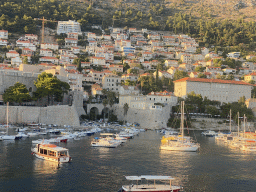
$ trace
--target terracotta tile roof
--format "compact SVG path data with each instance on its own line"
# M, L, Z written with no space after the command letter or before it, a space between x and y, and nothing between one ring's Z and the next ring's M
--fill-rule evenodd
M160 92L152 92L147 95L163 96L171 96L174 94L171 92L169 92L165 90L166 91Z
M256 76L256 72L251 73L244 76Z
M185 78L184 78L174 81L174 83L179 82L183 82L187 81L194 82L211 83L215 83L228 84L246 85L253 86L253 85L242 81L226 80L214 79L198 78L191 78L187 77Z

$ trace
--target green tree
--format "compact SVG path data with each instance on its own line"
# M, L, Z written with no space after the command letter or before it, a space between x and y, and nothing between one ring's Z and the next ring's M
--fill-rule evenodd
M188 73L181 70L177 70L176 72L175 70L174 76L174 80L183 79L181 78L188 77Z
M26 55L23 60L23 64L28 64L28 57Z
M69 88L70 90L70 86L68 83L60 81L57 77L49 73L44 72L40 74L37 79L34 83L37 88L37 90L33 93L34 99L38 99L37 100L47 96L48 100L48 106L49 104L49 100L51 97L51 99L59 102L62 101L63 98L65 93L68 93Z
M199 66L197 67L196 67L194 71L197 72L204 72L205 68L206 67Z
M128 110L129 108L129 106L126 102L123 107L124 109L124 116L127 115Z
M29 92L25 85L21 83L18 82L13 85L15 86L11 86L7 89L5 91L3 95L3 98L4 102L14 102L19 103L32 100L31 99L31 95L30 97Z
M198 78L207 78L207 76L203 73L199 73L198 76Z

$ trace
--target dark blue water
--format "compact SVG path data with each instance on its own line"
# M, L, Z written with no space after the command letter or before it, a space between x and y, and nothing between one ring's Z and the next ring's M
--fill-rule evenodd
M203 192L223 191L224 192L240 192L244 191L249 192L256 191L256 153L245 153L241 151L232 150L223 145L216 144L214 138L201 137L200 132L190 132L190 135L195 137L201 145L200 151L196 153L190 152L171 152L159 150L160 142L162 135L154 131L147 131L130 140L122 146L113 149L101 148L94 148L90 147L90 143L93 137L85 137L80 140L76 140L66 143L61 143L60 146L68 148L72 157L72 163L63 164L58 168L56 164L48 161L40 160L31 155L31 138L11 142L5 141L0 141L0 191L75 191L98 192L115 192L124 184L130 184L125 180L124 175L170 175L176 178L176 183L184 187L184 191Z

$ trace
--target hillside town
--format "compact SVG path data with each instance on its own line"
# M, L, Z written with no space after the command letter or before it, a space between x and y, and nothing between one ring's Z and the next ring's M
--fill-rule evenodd
M34 34L23 34L14 43L9 40L7 30L0 30L0 44L2 48L2 54L3 62L0 66L1 80L0 95L3 95L6 89L18 82L25 84L31 94L36 89L34 82L42 72L50 73L70 85L70 92L78 95L81 100L77 106L83 106L85 112L80 109L79 115L89 115L91 109L96 108L98 114L103 113L103 107L104 90L115 92L119 99L113 106L109 106L114 112L119 120L131 123L137 122L141 124L147 119L146 126L165 127L173 107L178 104L178 98L184 98L192 92L210 100L225 103L237 102L241 97L245 98L247 106L256 114L256 100L252 98L252 92L256 78L256 64L252 60L256 55L247 55L246 58L240 57L240 52L231 52L223 56L223 52L204 47L200 47L196 40L184 34L172 34L167 31L154 31L145 29L127 28L117 28L109 27L109 35L102 29L102 36L92 32L82 31L78 22L71 20L67 21L59 21L55 34L64 36L64 43L60 45L57 41L45 43L48 37ZM142 78L152 78L156 81L166 80L174 84L172 89L165 86L159 91L144 91ZM222 64L229 59L236 63L239 62L242 66ZM86 46L78 44L81 39L86 42ZM185 74L179 78L176 77L178 73ZM100 26L93 26L97 29L101 30ZM4 103L2 96L0 103ZM38 61L34 60L37 55Z

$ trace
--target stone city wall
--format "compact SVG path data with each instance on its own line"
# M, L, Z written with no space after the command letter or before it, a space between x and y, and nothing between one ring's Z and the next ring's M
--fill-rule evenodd
M127 113L128 114L124 115L124 109L120 107L118 107L118 105L114 107L114 112L117 117L119 121L126 121L129 123L135 123L133 122L139 123L141 128L152 129L160 129L164 127L165 128L167 127L167 123L170 116L170 106L166 106L161 109L163 110L159 110L155 109L155 110L150 109L146 110L133 108L129 108Z
M36 90L36 88L34 84L34 81L36 81L39 74L40 73L29 73L17 71L8 71L0 70L0 94L3 94L5 89L6 89L18 82L25 84L27 88L28 89L32 92Z
M65 125L76 126L80 126L79 116L75 107L74 106L62 105L55 105L57 106L39 107L17 106L9 106L9 110L8 117L9 123L33 123L51 124L55 124L61 126ZM0 123L6 123L7 121L7 107L5 106L0 106Z

